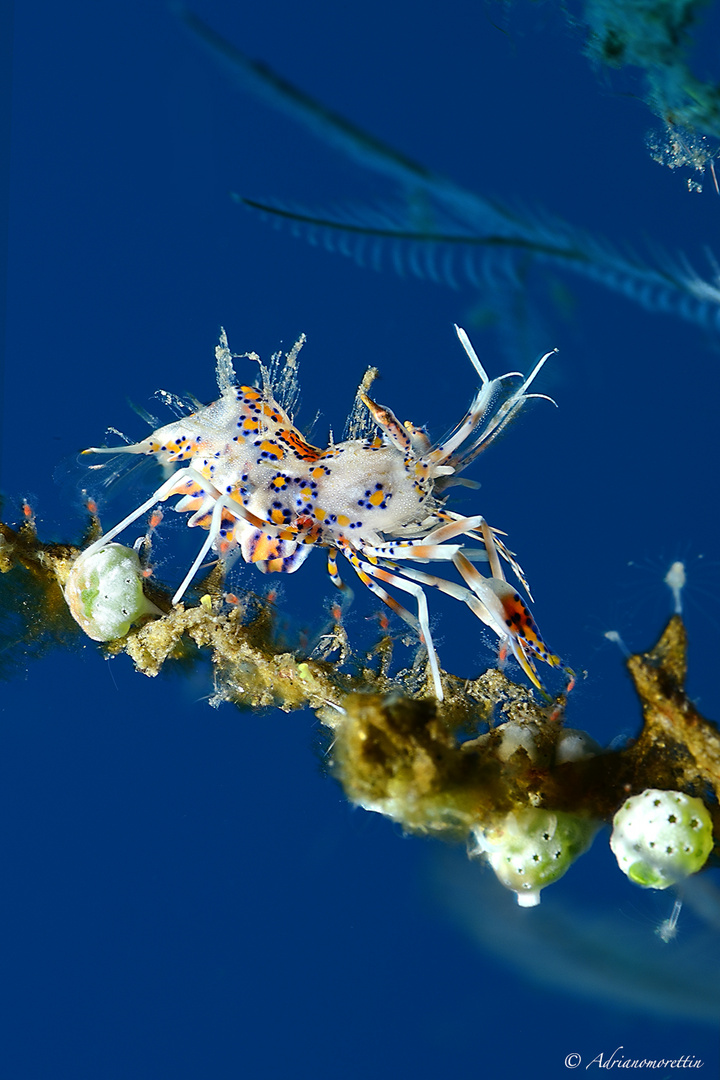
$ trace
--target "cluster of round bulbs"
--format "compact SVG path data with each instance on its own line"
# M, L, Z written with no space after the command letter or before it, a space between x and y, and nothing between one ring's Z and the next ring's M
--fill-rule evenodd
M614 818L610 845L620 868L633 883L645 888L664 889L677 884L702 868L713 848L713 829L710 814L700 799L675 791L650 789L627 799ZM502 884L516 893L519 906L530 907L540 903L540 891L563 876L573 861L588 849L599 826L595 821L576 815L527 807L509 813L490 827L476 827L474 834L476 846L472 854L483 854Z

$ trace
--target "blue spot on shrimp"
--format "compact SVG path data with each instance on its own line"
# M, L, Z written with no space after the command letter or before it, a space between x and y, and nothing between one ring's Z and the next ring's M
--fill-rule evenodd
M167 479L141 504L86 549L85 555L100 551L156 505L176 496L175 511L190 514L187 525L204 529L208 535L174 595L173 604L180 602L211 550L227 567L238 555L264 573L294 573L316 547L325 549L330 581L347 596L351 593L338 571L338 555L342 555L362 583L415 631L426 649L434 693L440 701L444 696L439 662L431 634L426 589L436 589L466 604L477 618L498 636L503 652L511 652L532 684L544 693L534 661L564 667L547 646L518 588L505 578L506 565L531 599L525 576L514 555L481 514L461 515L447 508L447 492L459 476L505 429L531 398L553 399L529 390L552 352L544 354L526 377L515 371L490 379L463 329L456 327L457 336L481 383L462 419L437 443L411 421L400 422L389 408L372 401L367 392L377 371L370 367L359 389L345 440L320 447L310 444L294 424L292 409L297 397L297 361L304 335L284 358L279 352L268 369L253 352L244 356L259 366L258 385L239 385L224 329L216 353L219 399L155 430L141 442L121 446L88 448L83 454L150 455L165 468ZM453 581L416 567L439 562L450 563L461 580ZM414 603L415 613L402 605L387 588L406 594ZM479 573L476 563L488 564L490 575Z

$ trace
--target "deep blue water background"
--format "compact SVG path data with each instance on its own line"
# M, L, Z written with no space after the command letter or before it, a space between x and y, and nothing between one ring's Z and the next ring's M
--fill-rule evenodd
M580 978L560 991L536 984L480 949L452 914L455 880L432 847L349 805L324 769L321 728L312 714L254 716L208 706L210 672L144 679L125 657L109 662L89 643L24 667L3 689L0 710L0 1075L11 1078L312 1077L562 1076L565 1053L693 1054L718 1070L718 1029L584 997ZM233 204L228 193L294 198L318 206L388 194L389 188L233 86L161 3L21 5L15 11L8 303L1 480L8 520L28 496L44 537L70 539L83 529L77 450L101 441L109 424L138 439L146 430L126 399L145 405L158 387L213 399L214 347L222 324L235 350L269 354L307 332L302 359L303 423L321 412L314 434L339 433L366 364L382 368L376 397L439 435L464 411L474 380L452 333L453 320L467 325L491 374L508 366L471 326L477 295L367 271L269 228ZM556 344L562 351L542 378L560 408L539 405L474 469L483 489L465 501L508 532L534 587L536 613L547 638L572 666L589 672L574 694L570 720L604 742L635 730L640 717L618 653L601 635L617 628L632 649L651 645L671 608L662 576L673 559L687 560L691 694L715 717L719 576L717 488L718 344L689 323L648 312L590 283L567 276L571 313L548 308L544 333L522 365ZM703 244L716 248L720 200L707 176L702 194L688 194L683 177L651 162L643 141L656 122L627 82L594 72L581 53L581 37L548 7L511 13L458 0L423 9L409 2L233 4L198 0L196 10L226 37L359 125L467 188L553 213L618 242L685 250L701 264ZM618 929L648 939L671 905L626 884L602 841L554 890L576 920L601 910ZM447 669L471 675L491 660L491 643L464 609L432 597L440 655ZM330 589L319 554L282 583L282 609L312 629L321 626ZM110 526L160 481L148 471L135 484L96 494ZM172 550L185 537L173 521L158 538L159 572L178 580ZM374 601L359 596L348 630L366 636ZM499 892L477 918L499 926L512 895ZM685 913L680 936L701 931ZM636 959L616 976L631 983ZM532 970L532 947L515 960Z

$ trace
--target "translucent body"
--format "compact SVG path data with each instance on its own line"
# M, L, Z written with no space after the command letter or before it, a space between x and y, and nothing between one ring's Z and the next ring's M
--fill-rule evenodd
M140 443L120 448L94 448L86 453L152 454L167 468L179 466L147 500L89 548L97 552L156 503L180 495L175 510L192 514L187 524L207 528L208 536L173 600L179 601L211 548L224 560L236 552L263 572L294 572L316 545L328 549L328 568L334 584L344 589L335 565L338 551L348 560L364 584L416 630L427 647L435 694L442 697L439 667L431 638L424 585L431 585L461 600L509 646L530 679L540 687L531 656L559 666L559 660L545 646L530 613L516 589L505 581L501 558L524 580L516 561L481 515L466 517L445 510L444 490L449 478L460 472L493 440L532 395L526 392L547 357L543 357L526 380L515 372L490 381L462 329L457 333L482 382L465 416L444 440L432 445L426 434L409 422L401 424L390 411L360 392L359 397L376 429L371 434L320 448L310 444L275 398L269 373L260 365L263 387L236 386L225 334L217 351L220 399L156 431ZM463 585L403 565L407 562L452 561L464 581ZM408 611L383 587L387 584L411 595L417 602L417 617ZM282 381L295 391L286 369L294 367L299 344L288 356ZM488 561L492 576L480 575L473 563Z

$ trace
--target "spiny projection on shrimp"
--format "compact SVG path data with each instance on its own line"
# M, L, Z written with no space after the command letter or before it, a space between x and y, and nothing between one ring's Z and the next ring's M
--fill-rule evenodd
M526 377L515 371L490 379L463 329L456 327L457 335L481 382L464 416L441 441L433 443L424 429L397 419L392 410L373 401L367 393L375 373L371 368L358 391L354 437L321 448L311 444L295 426L291 410L297 395L297 360L304 336L283 359L278 353L270 370L252 353L245 356L260 366L257 386L238 385L224 330L216 351L219 399L159 428L139 443L117 447L91 447L83 453L151 455L172 473L145 501L83 551L82 560L93 557L157 504L178 495L175 511L190 514L188 525L206 529L207 537L172 599L178 604L211 550L227 567L238 555L264 573L296 572L315 546L326 549L329 576L336 587L350 594L337 569L340 553L364 585L415 630L426 649L435 696L443 698L441 671L431 634L426 587L435 588L461 601L500 638L502 651L512 653L531 682L542 691L534 660L562 668L561 660L549 650L519 590L505 578L505 564L530 596L522 570L498 532L479 514L465 516L447 509L447 491L467 467L491 444L530 399L546 396L528 392L551 353L544 354ZM460 580L450 580L415 566L451 562ZM410 596L416 612L406 609L388 588ZM479 572L477 563L488 565L489 575Z

